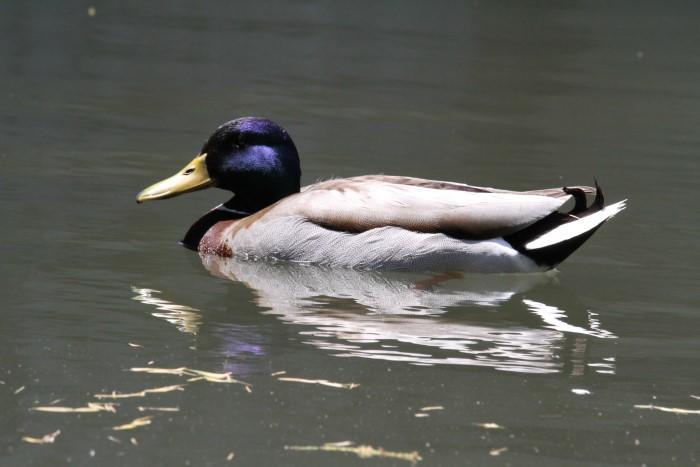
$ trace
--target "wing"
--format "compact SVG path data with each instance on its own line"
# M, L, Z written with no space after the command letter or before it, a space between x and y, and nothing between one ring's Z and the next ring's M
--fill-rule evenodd
M360 177L352 179L339 179L322 182L306 187L302 192L287 198L253 216L258 219L286 216L299 216L330 229L352 232L358 232L389 226L399 227L418 232L434 233L439 232L463 238L477 239L498 237L516 232L557 210L569 199L569 195L554 197L512 192L488 192L446 188L442 185L438 188L414 183L396 183L376 177ZM450 182L430 182L438 184L448 184Z
M500 189L489 187L484 187L446 181L439 181L412 177L381 175L368 175L349 178L349 180L366 181L376 181L413 186L417 186L436 189L444 189L484 193L500 193L523 194L529 194L554 197L567 197L570 195L562 188L554 188L525 191L516 191ZM567 189L577 189L583 191L584 193L594 195L596 191L595 187L587 186L571 186Z

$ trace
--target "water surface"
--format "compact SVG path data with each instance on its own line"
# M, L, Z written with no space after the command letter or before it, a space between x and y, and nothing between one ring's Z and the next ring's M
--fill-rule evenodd
M0 175L2 224L0 297L0 464L9 465L224 465L230 452L239 465L407 465L399 459L360 459L349 453L291 451L284 447L346 441L420 454L423 465L693 465L699 462L700 415L634 408L640 404L700 411L700 321L697 187L700 108L697 8L638 4L465 4L273 2L264 5L217 2L195 8L186 2L95 4L94 17L85 6L9 1L0 6ZM629 198L629 207L552 275L504 276L366 273L284 265L202 259L176 244L196 216L226 198L215 190L142 206L134 204L134 193L188 162L215 125L241 115L268 116L288 128L301 152L305 183L324 177L392 173L519 189L601 182L610 201ZM184 383L184 390L119 400L116 413L52 414L29 410L41 405L83 406L98 393L127 392ZM131 367L150 367L228 372L251 385L186 382L184 377L130 372ZM361 385L346 389L284 381L283 376ZM131 431L112 431L112 427L152 414L151 424ZM62 430L52 445L30 445L20 438L40 436ZM177 407L177 412L139 412L138 406Z

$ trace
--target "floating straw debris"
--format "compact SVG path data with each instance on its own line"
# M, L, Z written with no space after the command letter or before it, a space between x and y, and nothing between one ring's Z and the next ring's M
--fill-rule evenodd
M144 417L140 417L126 424L116 426L111 429L116 430L114 431L130 430L151 424L152 416L148 416Z
M100 403L88 402L86 407L77 407L45 406L34 407L29 410L56 413L85 413L108 412L116 413L115 403Z
M231 372L218 373L184 367L172 368L142 367L134 367L129 370L133 372L141 372L153 374L166 374L191 377L186 381L191 382L204 380L209 382L220 383L233 383L243 385L247 387L252 385L249 383L233 378Z
M308 379L292 377L281 377L277 380L287 382L295 382L309 384L314 384L321 385L329 387L345 389L353 389L361 385L358 383L339 383L330 381L323 379Z
M140 412L149 411L171 412L179 412L181 408L177 407L154 407L144 406L140 406L137 408Z
M689 414L693 414L700 415L700 410L692 410L680 408L667 407L652 405L634 405L634 408L641 409L655 410L665 412L680 414L686 415Z
M186 376L188 374L184 372L188 369L186 367L172 368L167 368L145 367L134 367L129 369L133 372L143 372L153 374L168 374L180 376Z
M60 429L53 432L54 433L47 434L39 438L29 437L31 436L26 436L22 437L22 441L32 444L49 444L54 443L55 440L61 433Z
M504 429L505 427L493 422L487 422L483 423L474 423L473 425L481 428L488 429Z
M130 393L119 393L113 392L109 394L95 394L94 397L98 399L117 399L122 398L145 397L147 394L164 393L175 391L180 391L184 390L183 385L172 385L170 386L165 386L156 388L146 389L138 392Z
M387 451L380 447L378 448L368 445L353 446L348 442L342 442L340 443L326 443L322 445L296 446L285 446L285 450L302 451L317 451L334 452L351 453L356 455L362 459L366 459L375 457L390 458L407 461L414 464L423 459L417 451L405 452Z

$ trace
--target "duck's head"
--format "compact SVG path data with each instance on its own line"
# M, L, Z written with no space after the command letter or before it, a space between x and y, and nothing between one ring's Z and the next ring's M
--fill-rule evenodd
M226 123L217 128L203 146L199 154L178 173L141 191L137 196L137 202L142 202L173 197L181 194L214 186L234 193L235 207L246 212L255 212L283 198L299 191L301 171L297 150L289 134L280 126L268 119L253 117L244 117Z

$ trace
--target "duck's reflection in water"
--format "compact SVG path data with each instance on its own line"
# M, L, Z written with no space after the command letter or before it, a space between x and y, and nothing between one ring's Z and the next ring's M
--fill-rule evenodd
M140 288L132 286L131 289L135 294L132 299L148 305L154 306L157 311L150 313L155 317L161 318L174 325L182 332L192 334L197 334L202 321L201 310L184 305L180 305L157 296L162 292L154 289L144 288Z
M258 331L257 327L253 325L244 325L233 323L217 323L208 327L203 318L204 312L196 308L178 304L162 298L162 291L146 288L140 288L132 286L131 289L135 294L132 299L148 305L154 306L156 310L151 312L152 316L162 319L176 326L178 330L196 337L202 329L204 333L214 338L216 342L221 343L215 352L224 359L222 370L229 371L238 376L244 377L258 371L257 361L265 355L265 349L266 339Z
M613 334L603 329L595 315L579 306L571 312L523 296L539 284L551 284L552 276L540 274L519 275L403 274L331 269L305 265L246 261L204 255L203 264L214 275L243 283L255 292L257 304L286 323L300 325L299 333L307 343L341 357L355 357L406 362L417 365L451 364L489 367L506 371L533 373L568 372L575 375L583 373L588 366L601 373L614 373L614 358L610 357L592 363L587 357L588 340L592 338L615 338Z

